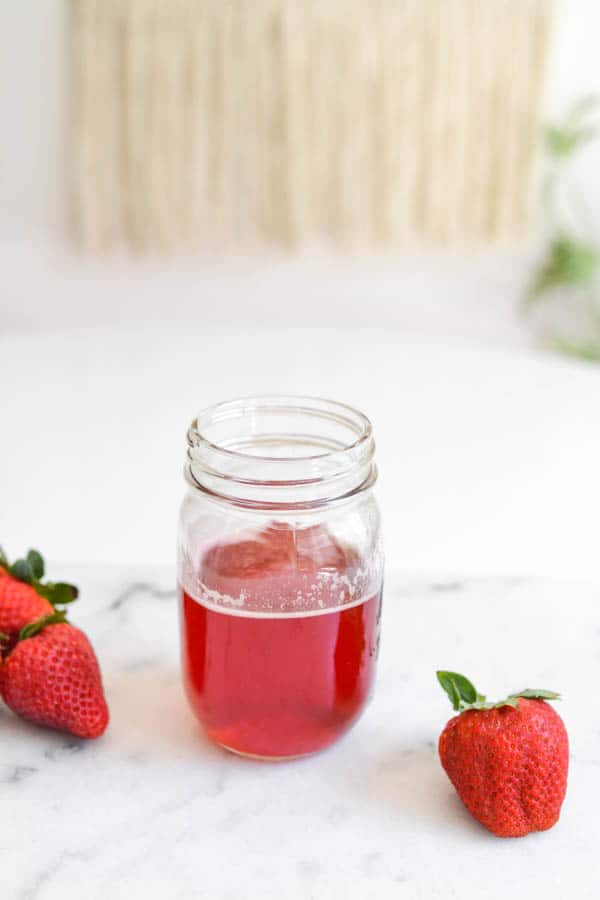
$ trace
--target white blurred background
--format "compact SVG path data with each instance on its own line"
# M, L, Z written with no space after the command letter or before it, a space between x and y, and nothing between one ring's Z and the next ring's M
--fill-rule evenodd
M424 262L419 255L353 260L318 251L289 259L279 254L263 258L180 258L166 263L119 259L95 261L83 259L64 237L70 228L68 78L67 4L61 0L37 0L35 12L25 4L7 3L0 10L0 116L3 138L0 144L0 258L4 279L1 328L12 331L48 330L82 325L155 323L179 317L200 323L262 322L267 315L273 324L291 322L309 324L393 324L405 332L472 337L520 343L523 330L512 314L531 260L532 248L466 254L464 260L446 252ZM596 42L600 10L594 0L563 0L559 7L549 64L545 106L549 117L559 113L576 98L600 89L600 70ZM600 214L598 154L592 146L578 163L589 198Z
M539 247L539 235L525 245L348 256L322 246L290 256L282 252L178 255L165 259L138 259L122 252L109 258L85 257L70 238L67 13L61 0L38 0L34 7L10 2L0 7L0 263L4 283L0 300L0 540L12 555L36 545L54 560L107 563L171 562L187 425L199 407L232 396L273 390L327 395L359 406L373 418L379 442L380 494L385 514L389 566L404 572L440 575L499 574L596 575L597 565L598 460L600 456L599 369L540 352L518 308ZM594 0L562 0L550 58L545 105L548 118L558 114L575 98L600 89L600 60L597 49L600 10ZM579 160L576 173L596 218L600 211L598 151L592 144Z

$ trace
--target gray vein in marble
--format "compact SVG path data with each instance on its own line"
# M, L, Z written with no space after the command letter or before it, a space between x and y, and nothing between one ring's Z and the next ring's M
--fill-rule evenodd
M44 752L44 758L51 760L55 760L73 755L80 752L84 749L85 745L84 741L69 740L70 741L57 747L47 748Z
M175 589L161 589L149 582L134 582L125 589L110 603L109 608L112 612L118 610L135 598L139 596L147 597L160 600L171 600L175 599L177 593Z
M81 851L64 850L48 865L39 871L34 877L29 884L25 886L18 896L18 900L36 900L42 890L51 882L64 866L65 863L72 860L88 862L94 858L94 853Z
M306 858L304 859L300 859L297 864L297 870L302 877L310 880L314 880L323 874L323 866L317 859L311 858Z
M449 581L445 582L437 582L431 584L430 589L435 592L456 592L461 590L463 586L463 583L459 581Z
M372 851L362 855L360 863L361 871L366 877L370 878L375 874L380 863L383 855L381 851Z
M239 760L211 747L186 706L177 668L178 628L170 571L140 569L117 579L87 575L89 603L80 610L102 664L112 716L111 726L101 741L88 743L37 729L1 711L3 757L0 776L5 803L0 821L0 843L3 859L0 894L8 900L97 900L162 896L172 899L241 900L259 895L265 900L385 900L389 897L500 900L509 895L561 900L568 894L580 900L596 900L600 877L595 852L600 833L600 822L594 800L599 784L600 735L587 709L575 701L579 684L598 681L598 594L595 588L573 585L566 592L578 602L565 612L565 585L533 580L433 578L427 582L388 580L378 687L364 719L337 747L312 759L274 766ZM469 673L490 692L513 687L514 674L561 688L572 742L572 781L560 824L550 832L511 844L500 843L469 817L438 763L435 740L451 712L435 680L435 666L461 662L469 664ZM493 628L494 655L480 637ZM100 800L86 816L91 795ZM540 638L531 644L532 628Z
M157 666L157 659L155 655L151 657L143 657L129 661L119 667L119 672L128 673L143 672L147 670L152 669Z
M12 766L0 766L0 784L17 784L29 778L39 771L36 767L20 765L16 765Z
M504 590L510 590L525 584L531 580L526 576L504 576L500 578L489 577L477 578L463 578L459 579L453 578L432 580L426 584L426 590L435 593L458 593L471 590L474 586L483 591L488 590L495 586L499 586ZM410 583L406 587L413 591L422 592L424 586L422 582Z
M327 813L327 821L333 825L337 825L343 822L348 816L347 808L341 804L334 804Z

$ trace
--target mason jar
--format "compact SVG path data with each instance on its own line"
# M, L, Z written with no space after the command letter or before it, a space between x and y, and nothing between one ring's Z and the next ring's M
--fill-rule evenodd
M261 396L220 403L201 412L189 428L186 473L188 489L181 509L178 548L183 678L190 705L212 740L231 751L252 757L282 759L313 753L335 742L359 719L373 689L379 638L383 565L379 510L372 490L377 477L371 424L364 414L342 403L308 397Z

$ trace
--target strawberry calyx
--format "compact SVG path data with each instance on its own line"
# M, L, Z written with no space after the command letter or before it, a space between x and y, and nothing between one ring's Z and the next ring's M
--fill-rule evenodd
M479 693L470 680L461 674L444 670L437 670L436 675L439 683L450 699L454 710L460 713L469 710L481 710L499 708L506 706L518 708L520 698L548 700L554 701L561 699L560 694L555 692L542 689L527 689L511 694L505 699L495 702L487 700L486 696Z
M60 610L46 616L41 617L35 621L24 626L18 634L17 643L35 636L48 626L63 623L67 621L67 616L66 611Z
M42 582L45 572L45 563L43 557L38 551L30 549L24 559L18 559L11 565L0 547L0 567L17 580L30 585L38 594L48 600L53 607L65 606L78 598L78 589L73 585L63 582Z

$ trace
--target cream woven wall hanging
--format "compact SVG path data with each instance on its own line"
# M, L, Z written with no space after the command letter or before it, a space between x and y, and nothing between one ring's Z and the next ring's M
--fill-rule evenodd
M552 7L552 0L72 0L76 153L75 188L78 228L84 246L101 251L125 243L144 249L259 242L293 244L325 236L350 246L399 245L417 241L458 241L516 237L525 227L540 94Z

